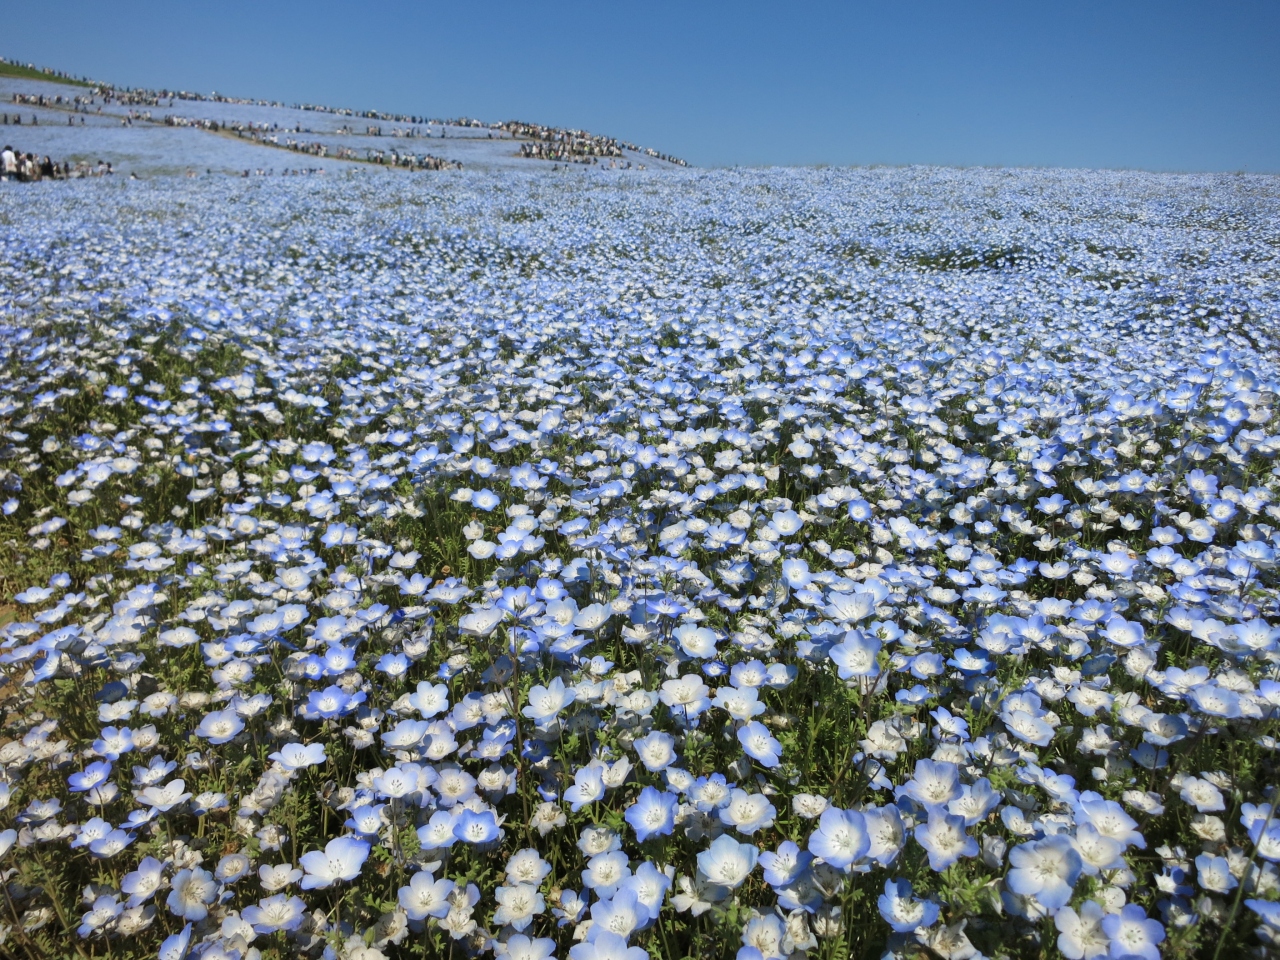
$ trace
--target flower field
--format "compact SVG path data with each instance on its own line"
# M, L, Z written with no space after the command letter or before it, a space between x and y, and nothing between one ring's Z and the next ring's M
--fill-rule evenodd
M17 958L503 958L575 960L988 957L1235 958L1280 952L1280 819L1275 814L1280 703L1280 627L1275 560L1279 546L1280 192L1276 178L983 170L813 170L528 173L44 184L0 192L0 878L0 954Z

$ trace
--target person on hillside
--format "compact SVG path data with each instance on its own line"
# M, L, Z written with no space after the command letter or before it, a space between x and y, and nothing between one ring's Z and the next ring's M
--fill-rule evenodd
M16 154L11 146L6 145L0 155L0 179L7 181L16 179L18 170Z

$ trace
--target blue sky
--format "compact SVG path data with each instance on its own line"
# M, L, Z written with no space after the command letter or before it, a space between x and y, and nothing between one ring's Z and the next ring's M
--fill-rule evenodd
M675 153L697 164L974 164L1280 172L1280 2L973 2L793 3L543 2L419 3L131 2L61 0L56 4L11 4L0 26L0 55L133 85L174 87L296 101L490 120L518 118L614 135Z

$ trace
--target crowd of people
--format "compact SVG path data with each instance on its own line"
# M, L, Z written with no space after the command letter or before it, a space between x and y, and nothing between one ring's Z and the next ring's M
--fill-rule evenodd
M615 139L591 134L580 130L567 130L518 121L508 121L496 126L517 139L532 141L522 144L520 155L527 158L556 160L563 162L600 157L623 157L623 148Z
M462 162L453 161L427 154L402 153L394 149L389 151L377 150L368 150L364 159L368 162L404 168L411 171L422 170L462 170Z
M6 144L0 154L0 180L8 182L37 182L43 180L62 180L111 175L115 172L109 162L100 161L95 165L80 161L73 166L67 161L59 163L47 155L42 158L33 153L17 150Z
M15 105L47 108L71 111L75 114L87 114L91 112L89 108L97 105L97 100L90 96L49 96L33 94L14 93L10 101ZM37 124L38 118L33 114L32 122ZM97 106L97 113L102 114L101 106ZM16 122L20 122L20 116L15 113ZM69 116L68 124L73 126L73 120ZM83 126L83 116L79 121Z
M487 124L474 118L434 119L413 115L295 103L291 109L411 126L393 131L393 137L414 137L424 135L413 126L440 126L442 138L447 127L487 129L491 137L495 131L532 143L523 144L518 155L524 158L591 163L593 158L621 158L626 150L679 166L688 165L682 159L628 142L579 130L552 127L520 121L507 121ZM184 91L121 89L100 85L90 90L90 95L70 97L14 94L14 102L32 105L69 107L83 113L101 97L102 103L134 106L172 106L176 100L224 103L282 108L287 106L281 102L230 97L216 93L206 95ZM199 125L207 129L222 129L215 121L190 121L180 125ZM380 136L383 132L380 125L366 125L365 135ZM150 115L130 110L130 118L151 120ZM233 124L236 128L255 129L260 125ZM164 122L172 125L181 118L166 118ZM350 126L344 126L339 133L353 133Z
M382 136L382 122L411 125L393 129L392 136L403 139L423 136L417 125L428 126L424 136L431 137L431 126L438 126L443 139L449 126L487 130L490 138L496 134L522 141L516 155L522 158L554 161L558 163L597 164L606 158L613 167L624 163L625 150L684 167L685 161L649 148L580 130L559 128L518 121L487 123L469 118L446 120L368 110L364 111L310 104L294 104L293 109L380 122L365 125L365 136ZM207 95L183 91L114 88L100 83L81 95L13 94L14 104L69 109L80 115L100 103L130 106L130 110L120 123L131 126L134 120L153 122L150 111L138 111L133 107L173 106L176 100L210 102L284 108L281 102L230 97L215 93ZM425 154L419 155L394 151L370 151L363 157L347 147L334 148L319 142L278 138L280 125L211 120L167 115L162 122L167 125L196 127L214 132L233 132L242 137L319 157L329 156L427 170L460 168L462 164ZM351 125L344 125L338 133L352 134ZM311 133L296 123L294 133ZM39 122L33 113L31 123Z
M638 152L650 157L681 166L687 166L687 162L649 148L643 148L631 143L579 130L557 128L519 121L509 121L490 125L494 129L499 129L517 139L528 141L522 144L519 155L524 158L595 164L601 158L622 158L625 151Z

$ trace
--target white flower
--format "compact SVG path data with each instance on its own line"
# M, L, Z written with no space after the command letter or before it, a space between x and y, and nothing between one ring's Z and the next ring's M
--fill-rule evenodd
M697 861L699 869L704 876L713 883L735 889L744 881L756 864L759 851L755 846L738 842L728 835L722 835L713 842L710 848L698 854Z
M276 761L287 771L291 772L323 763L327 759L323 743L314 743L306 745L295 742L286 744L275 753L271 754L268 758Z
M1221 791L1211 783L1206 780L1190 776L1183 781L1180 791L1180 795L1184 801L1193 806L1200 812L1204 813L1225 810L1225 803Z
M542 913L545 908L545 901L534 885L521 883L508 886L498 886L494 895L499 906L493 918L495 924L507 924L517 931L521 931L528 927L535 915Z
M208 915L208 906L214 899L218 886L210 873L197 867L179 871L174 877L171 886L171 891L166 901L169 910L177 916L195 922L202 920Z
M1102 907L1093 900L1085 900L1078 913L1069 906L1062 907L1053 918L1059 934L1057 945L1063 955L1071 960L1093 960L1106 954L1109 946L1109 939L1102 930L1101 923L1104 913Z
M300 862L305 872L301 885L303 889L323 889L339 881L350 881L358 877L370 850L370 845L365 841L347 837L339 837L329 842L323 851L312 851L302 855Z
M271 865L261 865L258 870L259 879L263 889L269 893L275 893L292 885L302 878L303 872L286 863Z
M413 875L408 885L400 888L398 892L398 902L409 918L419 922L429 916L439 919L447 915L451 908L449 897L455 887L453 881L445 879L436 880L430 872L423 870Z

